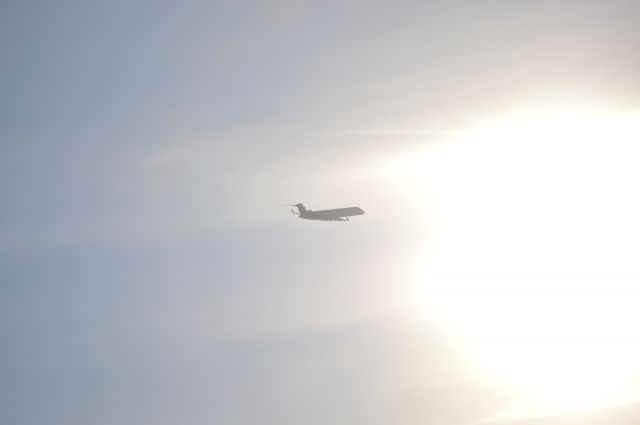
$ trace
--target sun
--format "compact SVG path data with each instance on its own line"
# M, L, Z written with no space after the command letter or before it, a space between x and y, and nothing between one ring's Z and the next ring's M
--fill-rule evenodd
M521 408L543 413L573 412L640 399L640 224L640 113L578 108L548 108L505 115L403 158L396 164L399 175L429 200L435 241L423 257L424 267L418 280L420 307L426 318L448 327L482 367L490 371L496 379L523 395Z

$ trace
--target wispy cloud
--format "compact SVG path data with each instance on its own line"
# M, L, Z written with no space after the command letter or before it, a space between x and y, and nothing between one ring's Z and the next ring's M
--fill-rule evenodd
M431 129L409 128L374 128L372 129L349 130L320 131L305 133L310 136L342 136L365 137L425 137L432 138L457 136L466 134L466 131L461 129Z

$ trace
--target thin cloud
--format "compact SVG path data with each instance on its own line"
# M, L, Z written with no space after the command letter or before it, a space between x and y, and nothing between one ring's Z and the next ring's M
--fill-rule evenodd
M441 130L431 129L399 128L382 128L378 129L350 130L324 131L305 133L310 136L332 136L337 137L342 136L365 137L385 137L389 136L408 137L439 137L458 136L467 133L463 130L455 129L445 129Z

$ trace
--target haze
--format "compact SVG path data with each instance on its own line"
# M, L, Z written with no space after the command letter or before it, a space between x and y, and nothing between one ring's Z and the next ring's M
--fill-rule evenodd
M640 4L634 1L231 1L5 1L0 9L0 423L16 425L330 424L549 425L555 424L636 425L640 416L639 252L640 68ZM313 210L358 206L367 213L347 223L298 220L284 205L301 203Z

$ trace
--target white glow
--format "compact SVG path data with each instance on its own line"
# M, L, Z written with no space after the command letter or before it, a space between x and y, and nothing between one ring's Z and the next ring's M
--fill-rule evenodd
M617 114L591 110L550 109L510 115L450 141L435 144L421 152L401 159L396 165L396 172L418 188L435 209L437 241L425 258L424 272L420 280L421 306L431 320L440 320L458 334L460 339L495 376L517 392L527 394L519 408L545 413L579 411L640 398L640 225L640 113Z

